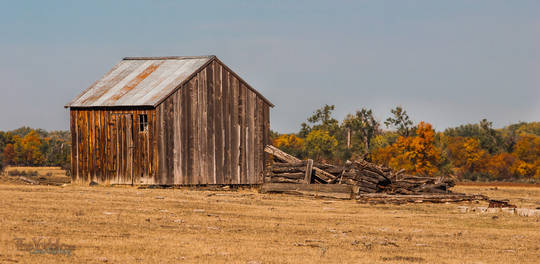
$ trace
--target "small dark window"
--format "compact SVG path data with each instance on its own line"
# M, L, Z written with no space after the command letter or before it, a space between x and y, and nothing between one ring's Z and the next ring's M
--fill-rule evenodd
M139 117L139 130L140 132L144 132L148 130L148 119L147 114L140 114Z

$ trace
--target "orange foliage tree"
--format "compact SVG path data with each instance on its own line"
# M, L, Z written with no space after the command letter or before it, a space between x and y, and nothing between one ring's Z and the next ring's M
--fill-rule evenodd
M515 166L517 159L514 155L504 152L503 153L497 154L490 157L487 162L485 170L492 178L499 180L512 179L515 175Z
M42 144L42 140L38 133L34 129L23 138L16 136L14 138L15 142L14 147L15 155L14 162L18 165L40 165L44 163L45 159L43 153L39 150Z
M440 149L435 146L435 133L431 124L424 122L420 122L416 129L416 136L412 137L399 137L395 144L382 148L377 149L373 151L372 156L373 161L387 165L397 169L404 169L409 173L421 175L435 175L438 171L438 166L441 158L440 155Z
M15 162L15 152L14 145L12 144L7 144L4 149L3 152L3 162L6 164L14 164Z
M479 140L474 138L454 137L450 137L448 145L446 149L448 156L452 162L455 173L460 177L464 177L474 173L481 173L486 171L486 164L489 159L488 153L481 148Z
M304 157L304 140L301 138L293 134L283 134L273 140L273 145L279 148L284 151L300 158Z
M515 157L519 159L514 166L514 170L518 175L529 178L533 178L540 179L540 136L529 134L523 134L519 139L516 144L512 153Z

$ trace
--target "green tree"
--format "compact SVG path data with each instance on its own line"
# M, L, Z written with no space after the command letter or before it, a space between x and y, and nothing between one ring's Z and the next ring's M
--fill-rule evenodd
M359 141L362 147L362 150L364 153L368 153L370 149L370 143L373 138L379 133L379 124L374 117L371 109L362 108L360 111L356 111L355 115L348 114L344 120L342 126L350 130L353 136L353 139L359 139L353 141L353 146L355 141Z
M300 134L299 132L300 137L306 137L311 131L318 130L324 130L329 132L331 136L336 136L339 132L339 121L332 117L332 113L336 107L333 105L326 105L321 108L316 110L307 120L308 123L302 123L301 125Z
M382 148L393 145L397 140L400 135L396 132L392 131L385 131L387 132L382 132L374 137L371 141L370 149L377 149Z
M40 148L40 152L44 155L45 161L43 165L54 166L60 166L65 169L69 168L70 162L70 135L68 131L52 131L48 133L49 136L43 139Z
M34 131L35 132L42 138L44 138L48 136L48 132L46 130L42 129L33 129L29 127L25 126L24 126L17 129L10 131L11 134L18 136L22 138L23 138L28 134Z
M337 146L338 142L335 137L331 136L328 131L319 129L318 130L314 130L308 134L305 141L305 145L306 151L309 157L313 158L315 160L320 160L323 158L327 159L331 159L333 155L334 150Z
M410 135L411 131L414 131L413 127L413 123L410 119L407 113L401 106L397 106L395 109L391 109L391 113L393 114L393 117L388 117L384 123L385 124L387 128L388 127L392 126L396 128L397 132L400 136L407 137Z

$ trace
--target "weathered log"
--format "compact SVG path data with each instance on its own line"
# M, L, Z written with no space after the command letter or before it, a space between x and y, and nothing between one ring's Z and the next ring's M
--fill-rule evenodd
M305 170L305 175L304 179L305 183L309 184L311 183L313 168L313 160L309 159L308 158Z
M305 167L307 163L307 161L297 161L299 162L285 163L281 163L275 162L271 165L274 167Z
M296 173L268 173L267 176L274 177L281 177L293 179L304 179L305 174L302 172L298 172Z
M267 145L264 150L269 154L273 155L276 158L284 162L292 163L301 161L299 159L286 153L271 145ZM313 168L314 172L314 176L327 183L331 182L337 178L333 175L318 168L315 167Z
M388 203L400 203L415 202L413 203L426 202L438 203L453 202L471 201L480 200L488 200L487 196L481 195L476 195L454 194L435 194L413 195L394 195L375 193L369 194L361 194L356 196L359 203L371 202Z
M347 185L339 184L304 184L268 183L264 183L261 188L261 193L283 193L305 195L320 197L327 197L341 199L350 199L352 192L351 186Z
M365 177L365 176L361 174L358 174L354 176L354 180L355 179L359 181L370 182L368 183L379 184L384 185L386 183L370 177Z
M303 183L303 180L286 178L282 177L265 177L265 183L290 183L299 184Z
M362 182L355 181L351 179L345 179L344 178L343 183L354 186L359 187L365 192L373 193L377 192L377 186L375 185L368 185Z
M370 163L364 160L360 160L362 161L356 161L352 163L356 165L360 165L360 167L364 169L369 170L380 175L384 175L385 173L376 165L372 163Z
M291 155L286 153L279 149L271 145L266 145L264 151L265 149L265 152L272 155L276 158L283 162L288 163L296 163L301 162L301 160Z
M293 172L305 172L305 168L304 166L300 167L276 167L272 166L271 169L272 172L276 173Z
M313 166L323 170L329 173L334 175L338 175L342 173L344 170L344 168L343 167L335 166L331 166L321 167L316 165L318 164L314 164Z
M355 185L355 188L358 189L359 192L368 193L376 193L376 190L364 187L364 186L359 185Z
M376 179L380 182L388 182L389 184L390 180L389 179L382 175L369 170L363 170L361 173L361 174L366 176L369 177Z
M419 186L417 189L423 192L446 192L447 190L447 188L446 184L426 184Z
M36 181L23 176L19 176L19 179L27 183L34 184L34 185L38 185L39 183L39 181Z
M359 185L367 187L372 189L377 190L377 184L376 184L369 182L360 180L360 181L357 182L357 185Z

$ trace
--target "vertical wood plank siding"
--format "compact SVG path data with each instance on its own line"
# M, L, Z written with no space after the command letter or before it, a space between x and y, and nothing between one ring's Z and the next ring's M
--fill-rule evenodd
M191 185L200 184L259 184L263 182L263 175L264 163L267 159L264 153L264 146L269 143L269 105L217 61L214 61L197 74L193 78L156 108L157 123L160 129L171 130L158 133L158 149L169 150L158 154L162 160L163 155L172 157L176 162L168 166L172 167L181 165L182 168L167 170L158 170L164 182L178 183ZM169 109L173 109L174 115L161 114ZM173 136L163 136L169 134Z
M263 170L268 159L263 147L270 142L269 105L232 72L218 61L214 60L210 63L154 109L137 107L122 109L82 109L72 108L70 114L72 138L72 182L87 183L92 180L106 184L148 184L179 185L214 184L259 184L263 182ZM139 115L148 115L148 131L139 132Z
M70 111L72 138L72 181L76 183L86 183L93 181L105 184L152 184L156 182L155 175L156 161L150 143L154 141L155 135L153 131L155 124L155 109L147 110L135 109L131 110L79 109L75 108ZM148 118L148 131L139 132L139 118L140 114L146 114Z

